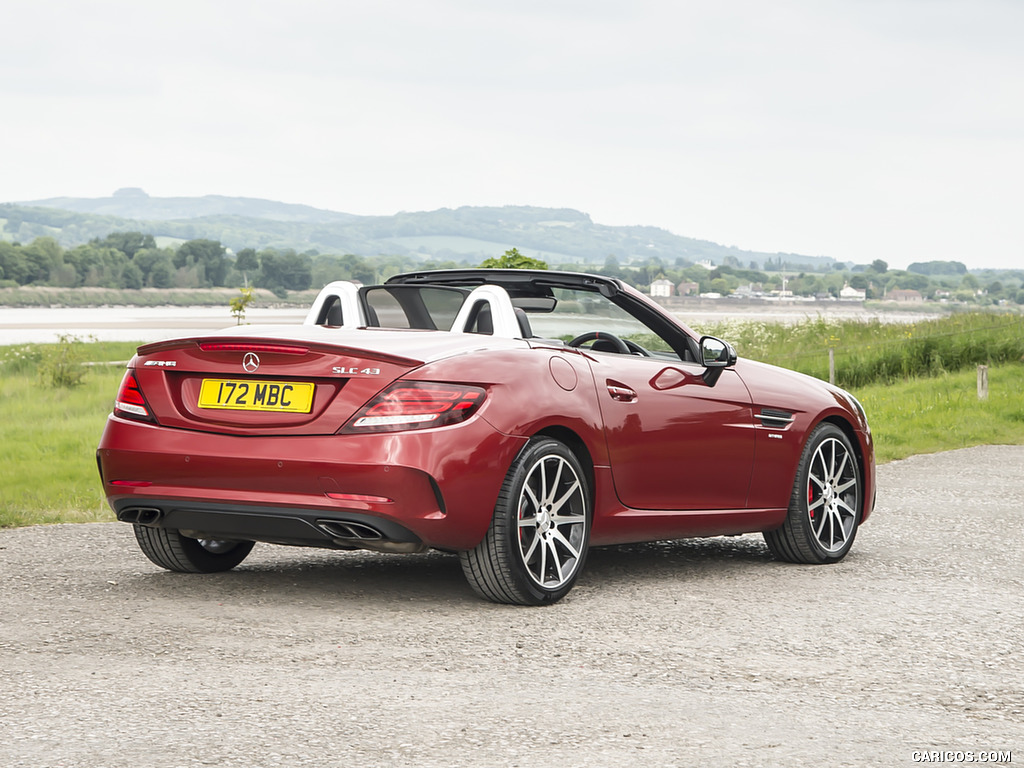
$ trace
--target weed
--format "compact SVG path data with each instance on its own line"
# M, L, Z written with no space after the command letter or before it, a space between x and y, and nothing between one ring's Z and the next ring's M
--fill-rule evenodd
M823 379L829 376L828 349L834 350L837 385L852 388L960 371L982 364L1000 364L1024 360L1024 318L1015 314L965 313L906 325L870 321L832 320L822 317L794 325L771 324L758 321L729 321L702 330L732 342L740 355L799 371Z
M71 389L82 385L87 370L82 364L85 360L85 340L72 335L60 334L56 344L44 346L37 367L40 381L45 387ZM94 337L89 337L89 341L95 341Z

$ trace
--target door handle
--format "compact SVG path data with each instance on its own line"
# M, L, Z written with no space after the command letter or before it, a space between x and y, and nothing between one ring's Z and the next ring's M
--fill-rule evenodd
M613 400L630 403L637 401L637 393L632 389L624 385L618 383L614 383L609 381L606 385L609 394Z

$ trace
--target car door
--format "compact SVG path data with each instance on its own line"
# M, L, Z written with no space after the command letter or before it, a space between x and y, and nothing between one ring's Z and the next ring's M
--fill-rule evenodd
M589 352L602 413L615 488L621 502L631 508L653 510L706 510L739 509L746 506L754 459L754 438L751 398L743 382L733 370L724 370L713 387L704 383L702 366L648 357L610 353Z

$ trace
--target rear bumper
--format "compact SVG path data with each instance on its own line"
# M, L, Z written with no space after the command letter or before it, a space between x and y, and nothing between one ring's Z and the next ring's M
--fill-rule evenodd
M151 527L176 529L194 538L230 539L234 538L297 546L344 549L363 548L388 552L413 552L425 549L427 545L412 531L386 518L345 510L326 510L220 504L182 499L122 498L112 503L119 520Z
M481 418L451 427L392 434L260 437L252 438L171 429L110 416L96 453L108 502L122 520L198 532L212 536L336 548L339 528L325 527L322 521L360 523L396 542L457 550L475 547L486 533L506 471L527 439L500 434ZM141 516L132 510L153 510Z

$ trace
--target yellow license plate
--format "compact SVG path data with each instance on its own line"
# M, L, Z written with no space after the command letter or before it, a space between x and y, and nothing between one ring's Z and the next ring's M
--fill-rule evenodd
M260 411L306 413L311 412L315 384L303 382L204 379L201 385L198 401L199 408Z

